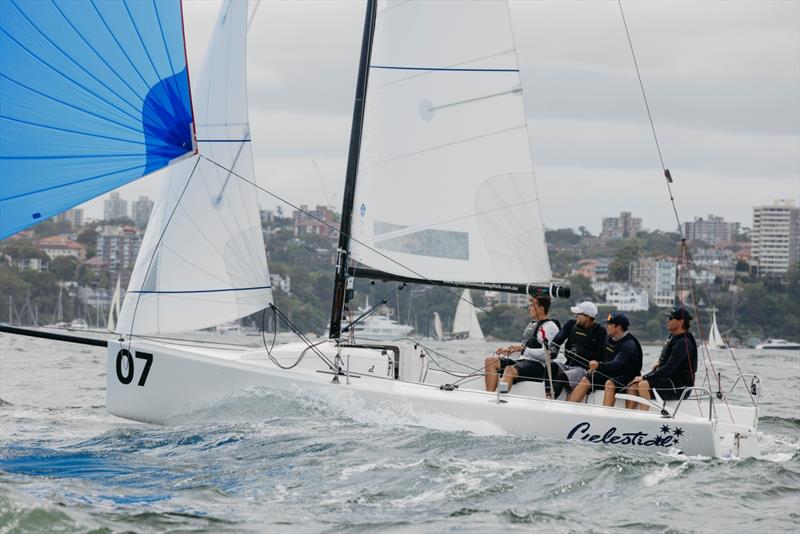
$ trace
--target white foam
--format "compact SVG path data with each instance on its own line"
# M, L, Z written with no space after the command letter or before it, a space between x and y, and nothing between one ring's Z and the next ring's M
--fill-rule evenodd
M677 466L672 467L669 465L665 465L655 472L649 474L644 477L644 483L646 487L653 487L662 482L680 475L688 466L688 462L685 462Z

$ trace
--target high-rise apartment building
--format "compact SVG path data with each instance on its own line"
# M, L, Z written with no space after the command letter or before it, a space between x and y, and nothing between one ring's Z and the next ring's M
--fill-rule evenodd
M675 299L677 264L673 258L640 257L631 267L631 283L634 287L647 290L651 303L659 307L672 307Z
M621 212L619 217L607 217L602 219L602 230L600 236L601 239L617 239L629 237L634 237L641 229L642 218L634 218L630 212Z
M154 202L146 196L140 196L139 199L131 202L131 217L137 227L142 228L146 227L151 214Z
M104 220L108 220L119 219L128 217L127 204L127 200L120 198L119 192L111 192L108 199L104 200Z
M723 217L714 216L710 214L707 219L697 218L692 222L684 222L684 232L686 239L702 241L711 245L716 245L722 242L732 242L739 229L739 223L731 222L725 222Z
M68 222L71 226L71 227L76 229L81 227L83 224L84 216L83 209L77 208L69 209L54 217L54 222Z
M132 268L139 250L141 242L141 237L138 231L134 227L128 226L105 226L98 230L96 251L98 258L99 256L112 272L116 272L122 269Z
M800 208L796 207L792 200L784 199L774 200L772 205L753 207L753 225L751 233L752 256L758 275L778 275L787 273L789 268L800 260Z

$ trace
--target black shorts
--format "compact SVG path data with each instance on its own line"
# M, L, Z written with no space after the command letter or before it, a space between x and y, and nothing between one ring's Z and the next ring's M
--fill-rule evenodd
M676 387L672 380L668 378L656 379L648 380L651 390L656 390L659 396L664 400L675 400L680 399L685 388L683 387Z
M528 359L524 359L517 362L514 366L516 368L518 376L515 380L515 382L521 380L542 380L546 372L544 365L540 362Z

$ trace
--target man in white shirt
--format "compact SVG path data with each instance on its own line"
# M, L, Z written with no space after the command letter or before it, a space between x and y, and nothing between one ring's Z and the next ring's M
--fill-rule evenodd
M494 355L485 358L485 383L486 391L495 391L499 380L499 374L503 373L503 381L507 383L510 389L519 379L532 378L541 379L542 360L546 346L558 333L560 328L558 322L548 317L551 301L550 297L534 297L529 300L529 314L531 321L523 333L523 340L521 344L498 348Z

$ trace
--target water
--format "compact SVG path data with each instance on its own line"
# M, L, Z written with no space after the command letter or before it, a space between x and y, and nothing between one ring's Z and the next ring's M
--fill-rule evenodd
M372 532L600 531L741 532L797 532L800 527L800 362L798 353L738 352L741 365L764 380L759 431L762 451L761 459L723 460L510 436L498 433L490 423L466 423L398 408L376 412L368 406L335 407L313 395L277 395L265 390L248 390L164 427L133 423L105 414L105 350L1 334L0 339L0 531L55 532L177 530L287 532ZM478 362L494 344L439 343L436 347L469 362ZM716 368L731 377L736 367L723 354ZM650 348L646 366L656 357Z

